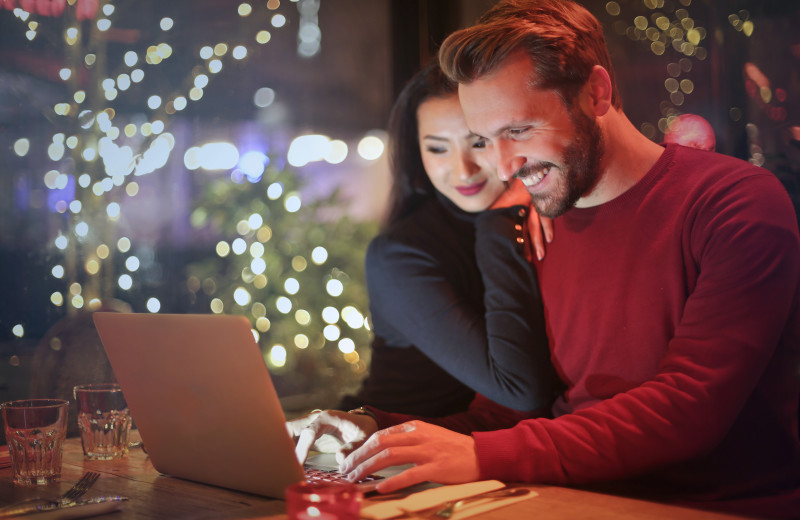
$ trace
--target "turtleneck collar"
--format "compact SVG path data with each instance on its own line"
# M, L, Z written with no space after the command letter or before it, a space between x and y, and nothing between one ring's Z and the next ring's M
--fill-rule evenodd
M444 195L437 191L436 192L436 199L447 211L450 214L456 219L474 224L477 218L480 213L473 213L464 211Z

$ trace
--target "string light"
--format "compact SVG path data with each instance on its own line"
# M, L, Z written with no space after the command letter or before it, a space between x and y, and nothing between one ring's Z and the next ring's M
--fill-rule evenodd
M92 26L79 24L66 27L57 37L80 56L76 64L59 68L58 75L70 92L52 105L52 114L64 120L55 127L72 129L67 133L54 133L49 143L37 144L22 136L12 144L17 157L28 157L35 146L46 146L48 158L56 164L42 176L53 211L71 214L51 242L58 253L49 273L69 289L50 292L50 304L65 311L85 308L96 311L116 291L146 293L151 285L140 279L153 263L152 257L131 254L135 235L122 236L114 242L102 242L119 231L115 227L123 220L127 199L140 194L139 177L160 171L175 152L176 139L169 131L170 116L201 101L213 80L247 61L255 47L270 43L274 32L291 24L279 0L264 3L240 2L231 6L239 16L259 21L253 31L234 41L207 42L191 52L197 61L182 87L154 87L156 78L166 77L158 71L173 60L176 50L167 39L180 21L164 16L150 22L160 31L145 31L156 39L142 49L122 51L118 63L109 63L110 77L101 76L107 56L97 57L91 37L114 30L118 14L113 0L102 3ZM326 323L303 307L303 294L319 294L345 302L326 306L351 329L363 332L357 344L366 345L367 331L361 312L346 297L347 275L327 264L330 257L322 235L309 250L293 251L284 238L274 241L269 212L301 213L305 206L296 187L280 179L265 180L261 193L276 205L246 214L236 236L215 243L215 259L241 262L237 276L240 285L223 294L212 277L190 277L189 292L208 295L208 308L215 314L244 311L254 318L253 338L261 342L286 328L285 320L307 331L289 334L288 339L269 348L267 359L272 367L284 367L291 357L289 349L322 349L327 341L338 341L338 350L355 371L364 370L353 338L342 338L339 324ZM184 163L190 170L229 171L234 182L237 174L254 184L270 176L271 160L264 151L241 149L232 143L207 143L187 148L183 154ZM307 59L320 52L321 32L318 22L319 0L291 0L297 9L297 53ZM348 147L344 141L323 136L323 153L312 160L338 164L347 159ZM269 87L260 87L253 96L253 103L261 110L275 105L277 93ZM15 8L15 17L26 25L26 38L33 40L43 28L26 12ZM116 115L115 106L129 103L140 103L145 120ZM214 217L199 208L191 213L191 225L204 226ZM142 294L146 311L161 312L162 302L155 296ZM255 300L255 294L265 289L284 292L263 302ZM76 88L85 78L89 78L92 87ZM119 256L123 256L122 272L115 272ZM273 324L275 314L285 315ZM78 262L64 261L74 255Z

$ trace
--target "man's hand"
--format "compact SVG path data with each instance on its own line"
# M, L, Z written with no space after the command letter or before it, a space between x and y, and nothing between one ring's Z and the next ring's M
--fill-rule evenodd
M526 258L532 262L534 252L537 260L542 260L545 255L545 242L550 243L553 239L554 232L552 219L545 217L540 217L531 204L530 194L519 179L513 179L509 184L508 189L501 194L493 203L490 209L495 209L521 205L528 208L527 232L531 241L526 244Z
M377 430L377 425L374 419L367 415L346 413L342 411L328 410L326 411L315 411L286 423L289 434L296 444L295 451L300 464L304 463L312 447L322 452L331 453L335 452L337 462L341 465L345 457L364 442L369 436Z
M420 421L411 421L376 432L359 448L346 457L341 469L346 473L351 481L356 481L389 466L408 464L416 465L394 476L380 482L376 490L382 493L387 493L422 482L430 481L445 484L465 483L478 480L480 475L472 437L456 433L446 429Z

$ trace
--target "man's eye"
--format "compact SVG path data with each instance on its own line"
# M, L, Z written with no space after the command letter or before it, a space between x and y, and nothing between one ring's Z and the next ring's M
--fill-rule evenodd
M524 134L529 129L526 127L522 128L513 128L508 130L509 135L514 136L519 136Z
M486 148L487 144L486 140L485 139L481 139L476 141L472 144L473 148L476 148L481 149Z

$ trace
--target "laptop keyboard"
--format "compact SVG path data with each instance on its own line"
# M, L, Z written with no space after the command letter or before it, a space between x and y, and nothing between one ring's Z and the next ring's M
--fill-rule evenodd
M349 483L345 475L334 469L329 470L305 466L305 477L307 482L323 484L334 483ZM384 477L377 475L369 475L356 483L359 484L377 481L383 479Z

